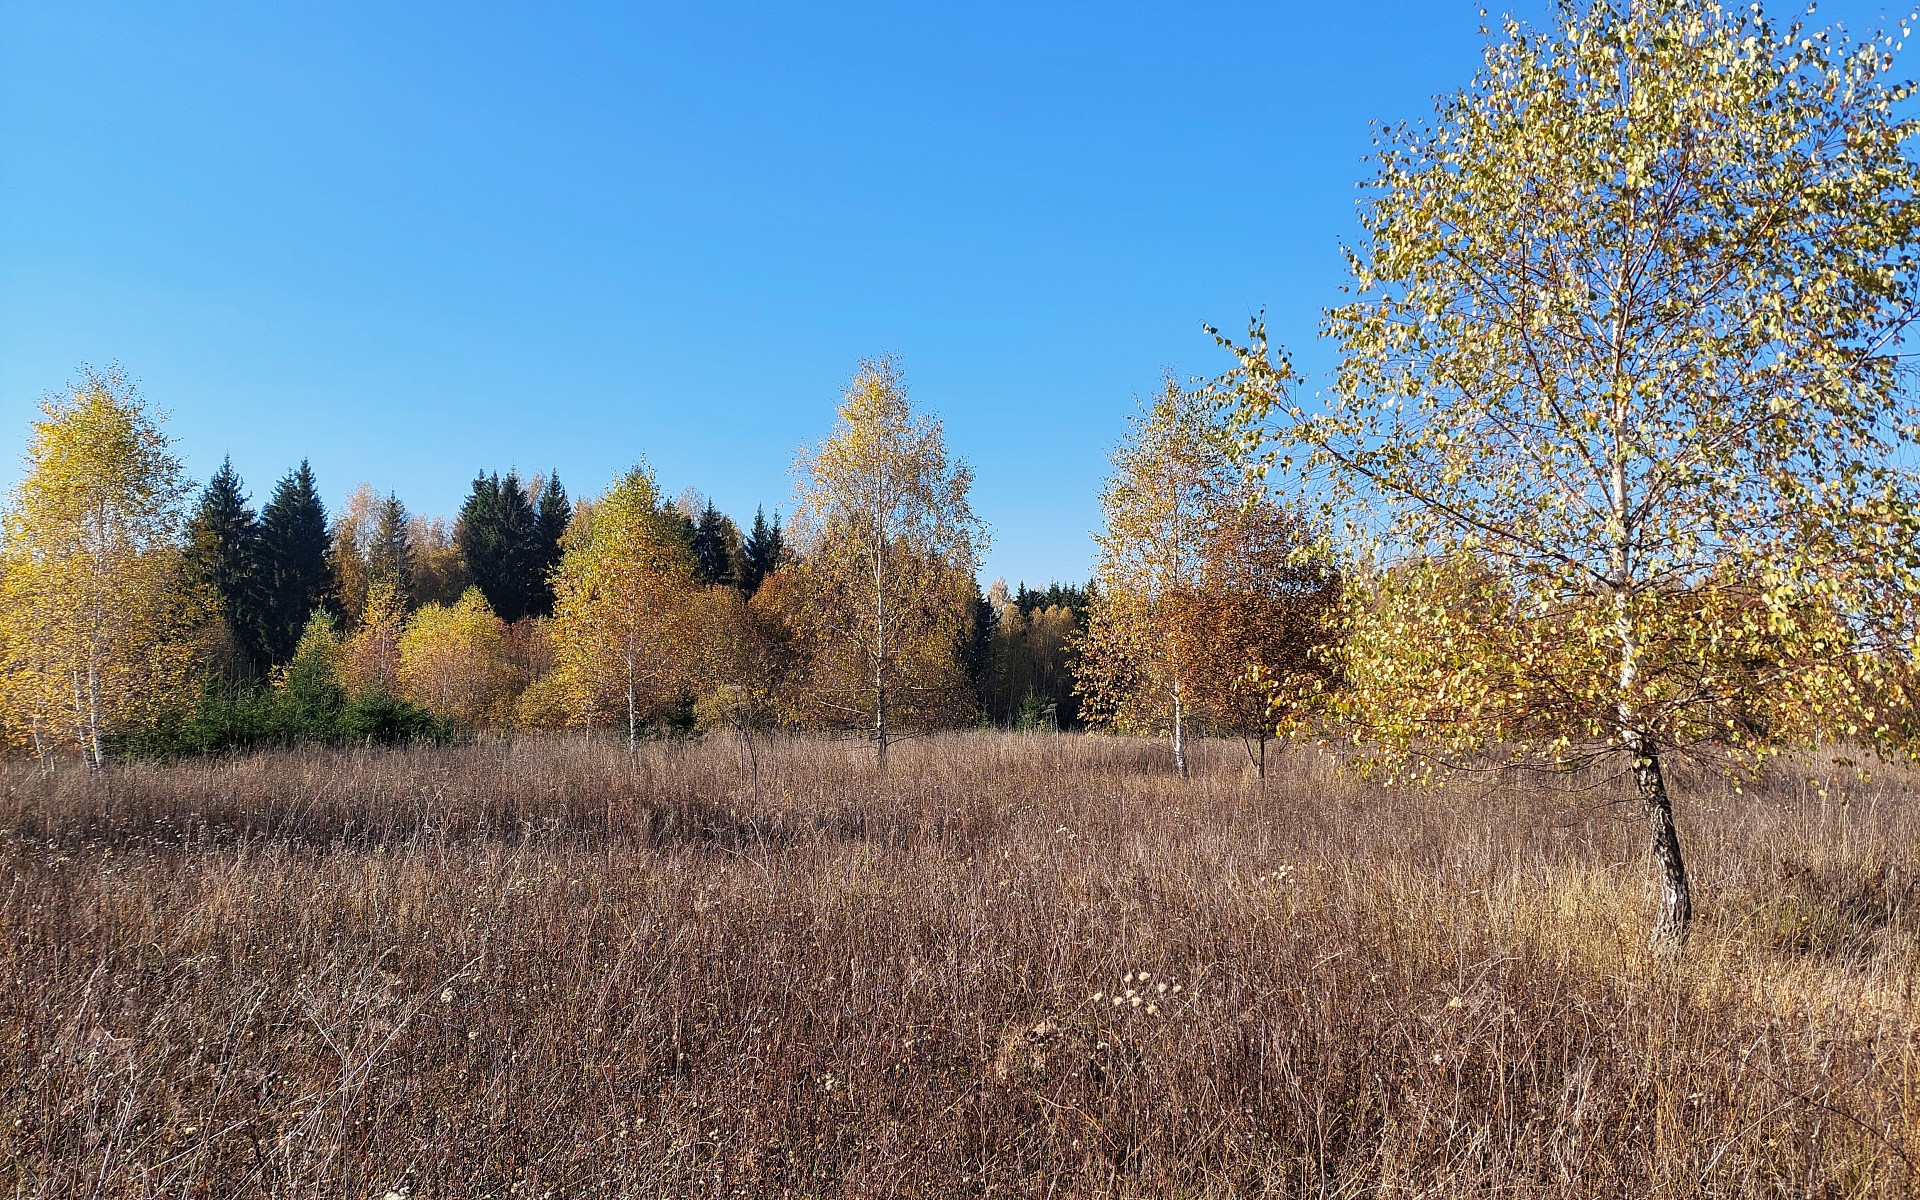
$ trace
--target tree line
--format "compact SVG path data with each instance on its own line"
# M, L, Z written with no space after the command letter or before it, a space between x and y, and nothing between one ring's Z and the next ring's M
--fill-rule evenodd
M74 750L98 764L114 753L173 755L300 741L383 741L511 730L612 727L631 740L650 732L726 728L746 739L774 728L857 728L881 756L902 735L985 722L1030 727L1079 725L1071 647L1089 609L1085 587L980 591L975 575L987 535L969 509L970 471L949 459L939 423L911 407L897 361L864 362L847 388L833 435L799 456L804 483L793 522L759 509L745 529L690 487L670 500L644 462L597 495L575 502L557 474L479 473L452 520L413 515L396 495L361 485L330 513L309 462L289 470L257 509L229 460L198 490L191 486L161 422L120 371L91 372L44 400L4 528L5 727L11 744L46 758Z

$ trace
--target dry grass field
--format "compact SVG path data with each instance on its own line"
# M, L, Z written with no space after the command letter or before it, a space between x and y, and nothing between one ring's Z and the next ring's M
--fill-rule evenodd
M1464 785L1442 793L1392 793L1334 774L1318 749L1284 755L1263 793L1234 745L1202 746L1194 780L1173 777L1158 746L1090 737L964 734L904 746L882 788L854 746L801 740L766 750L756 785L727 742L651 744L632 762L620 743L522 740L443 750L296 753L92 774L8 767L0 816L0 1181L12 1196L562 1197L567 1196L1898 1196L1920 1192L1920 953L1913 905L1920 821L1904 778L1820 787L1786 771L1748 796L1683 772L1678 783L1702 918L1685 959L1661 962L1641 949L1652 900L1640 826L1596 798Z

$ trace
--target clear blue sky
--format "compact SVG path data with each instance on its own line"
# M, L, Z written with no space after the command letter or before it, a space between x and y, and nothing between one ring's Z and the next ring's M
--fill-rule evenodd
M170 421L191 470L202 480L229 452L258 501L290 464L310 457L329 503L366 479L420 512L451 514L477 469L558 470L576 495L594 491L643 454L671 493L694 484L738 518L789 505L794 448L827 432L840 385L863 354L900 353L917 401L945 418L950 447L977 469L976 507L995 535L985 579L1084 578L1106 452L1163 369L1211 375L1223 365L1200 323L1239 327L1259 307L1310 370L1328 362L1313 340L1320 308L1336 299L1371 122L1421 118L1474 71L1481 43L1479 5L1465 2L1070 5L468 3L181 4L0 1L0 484L13 481L34 401L90 363L120 362ZM1877 18L1884 4L1824 4L1822 20Z

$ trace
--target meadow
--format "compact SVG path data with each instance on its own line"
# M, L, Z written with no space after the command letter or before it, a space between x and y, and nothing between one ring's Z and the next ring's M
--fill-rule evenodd
M761 744L751 767L735 743L526 739L441 748L290 751L166 766L6 767L0 811L0 1190L17 1197L1106 1196L1886 1196L1920 1191L1920 953L1913 907L1920 834L1910 776L1892 771L1867 782L1789 764L1742 792L1700 770L1674 772L1701 915L1685 955L1663 959L1643 948L1653 900L1643 825L1607 786L1557 790L1526 779L1467 780L1438 791L1392 791L1354 779L1316 746L1283 751L1263 786L1235 743L1201 743L1184 782L1155 743L1074 735L962 733L900 745L883 780L857 744L805 738Z

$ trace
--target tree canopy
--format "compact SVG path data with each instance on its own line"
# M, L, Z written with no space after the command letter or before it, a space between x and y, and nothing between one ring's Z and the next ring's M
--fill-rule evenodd
M879 358L863 361L842 395L834 434L798 459L800 505L794 521L798 552L795 579L801 635L814 649L808 681L809 703L822 720L868 734L883 769L889 744L902 732L949 720L972 704L958 655L986 534L970 508L971 470L948 458L941 423L912 409L898 360Z
M1655 941L1673 945L1685 938L1692 902L1661 764L1668 752L1710 749L1751 755L1823 733L1899 746L1912 732L1902 676L1909 660L1916 535L1914 475L1902 465L1916 428L1896 356L1915 309L1916 173L1901 144L1916 128L1900 111L1911 89L1887 81L1892 46L1689 0L1564 4L1547 30L1508 22L1470 87L1442 102L1433 123L1383 134L1363 214L1365 241L1351 253L1354 298L1326 318L1342 360L1323 412L1291 404L1257 325L1231 380L1249 422L1277 415L1280 469L1327 481L1380 539L1382 600L1368 607L1350 655L1358 719L1371 745L1424 751L1415 761L1463 764L1497 750L1567 767L1619 756L1629 765L1651 830L1663 890Z
M0 527L0 633L8 718L42 756L62 747L76 747L95 766L104 762L106 739L186 687L203 649L193 634L202 610L193 591L180 586L183 576L179 542L187 484L170 441L122 372L85 372L77 385L43 398L26 455L26 470Z

